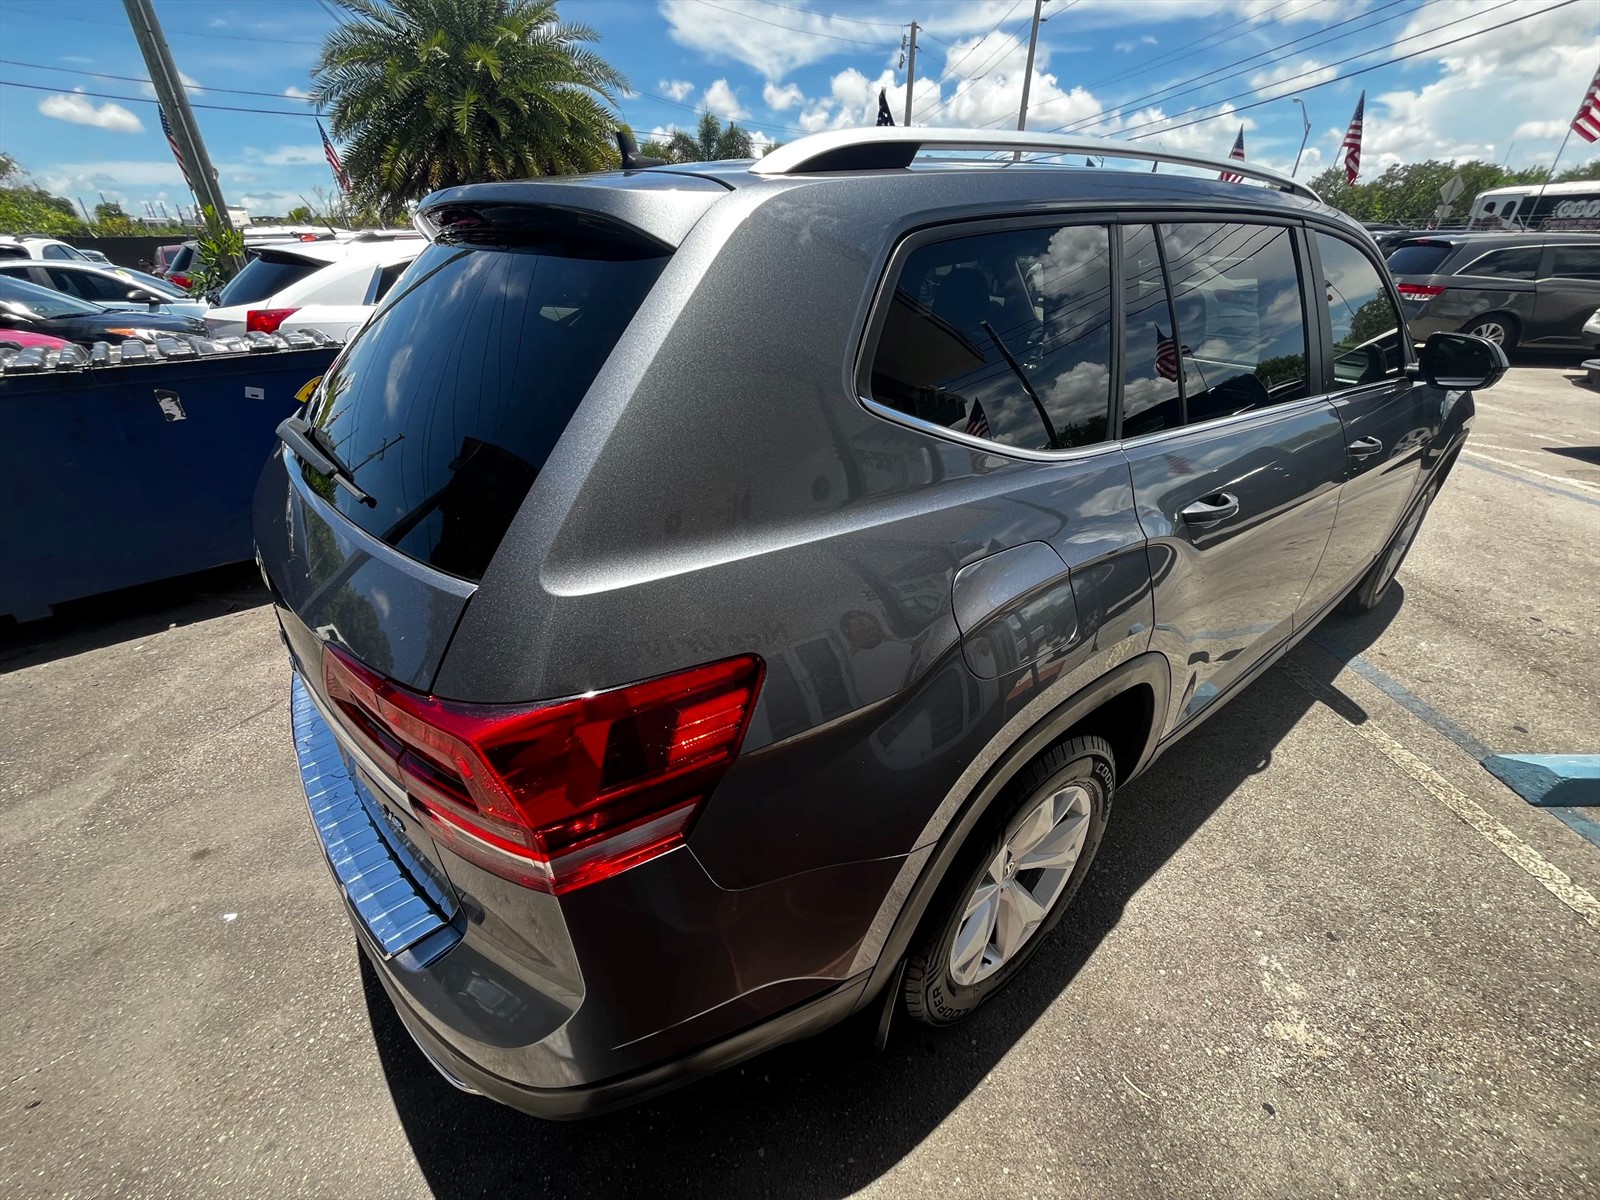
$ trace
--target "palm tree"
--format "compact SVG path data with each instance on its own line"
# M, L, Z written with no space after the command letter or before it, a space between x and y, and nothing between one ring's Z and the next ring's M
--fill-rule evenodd
M731 122L725 128L714 114L705 111L700 118L696 134L692 135L683 131L675 131L666 145L667 159L677 163L749 158L755 156L750 133Z
M618 118L609 106L627 86L623 76L585 45L599 40L589 27L558 21L555 0L333 0L352 17L329 34L314 69L313 103L328 110L332 134L345 144L343 159L356 198L392 213L432 190L464 183L594 170L616 164L612 133Z

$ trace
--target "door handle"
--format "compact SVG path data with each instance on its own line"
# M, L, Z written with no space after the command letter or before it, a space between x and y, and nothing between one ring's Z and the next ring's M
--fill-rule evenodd
M1193 502L1178 512L1180 517L1187 524L1197 526L1208 526L1236 516L1240 510L1240 503L1235 495L1225 492L1216 492Z
M1371 457L1382 452L1384 448L1381 440L1371 436L1360 438L1348 445L1348 451L1351 457L1359 459Z

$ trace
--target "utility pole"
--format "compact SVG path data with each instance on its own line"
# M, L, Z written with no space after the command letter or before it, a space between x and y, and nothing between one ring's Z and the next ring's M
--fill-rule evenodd
M184 87L161 29L151 0L122 0L159 103L166 115L199 201L213 212L213 233L233 233L233 227L219 182L201 137ZM234 255L232 266L235 271L242 269L243 263Z
M909 47L905 107L903 125L910 126L912 117L912 98L915 75L918 23L913 20L910 24Z
M1017 125L1017 131L1025 131L1030 90L1039 32L1043 0L1035 0L1030 36Z

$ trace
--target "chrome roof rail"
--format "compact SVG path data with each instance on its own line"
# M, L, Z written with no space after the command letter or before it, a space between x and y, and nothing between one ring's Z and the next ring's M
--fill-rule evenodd
M910 127L869 127L816 133L785 144L754 162L749 171L762 176L782 176L802 173L880 170L908 167L919 152L946 150L1016 151L1055 154L1080 154L1172 164L1238 174L1320 203L1322 199L1308 186L1272 170L1240 160L1217 158L1163 150L1115 140L1023 131Z

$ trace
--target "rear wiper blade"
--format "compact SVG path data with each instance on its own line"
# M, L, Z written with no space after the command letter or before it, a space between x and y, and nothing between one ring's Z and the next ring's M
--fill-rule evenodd
M376 507L376 500L357 485L350 470L327 443L320 429L302 417L293 416L283 420L276 429L277 437L318 472L332 479L336 485L345 489L356 501L369 507Z
M1061 449L1057 432L1028 375L990 323L986 320L979 323L989 336L1034 405L1047 436L1047 449Z

